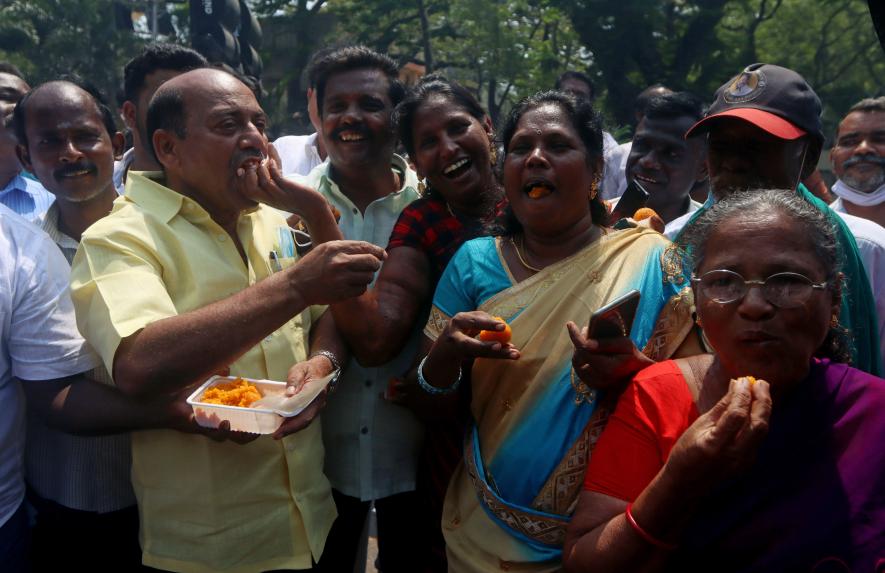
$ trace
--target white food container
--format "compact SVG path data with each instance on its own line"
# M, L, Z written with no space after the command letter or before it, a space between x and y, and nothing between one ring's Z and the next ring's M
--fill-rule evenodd
M283 382L260 380L230 376L213 376L193 392L187 400L193 409L197 423L202 427L217 428L225 419L230 423L230 430L258 434L270 434L276 431L286 418L293 417L305 409L320 393L338 372L323 379L309 381L299 393L287 400L286 409L255 408L203 403L199 400L208 388L240 378L255 385L262 395L262 398L269 396L282 396L285 392L287 384Z

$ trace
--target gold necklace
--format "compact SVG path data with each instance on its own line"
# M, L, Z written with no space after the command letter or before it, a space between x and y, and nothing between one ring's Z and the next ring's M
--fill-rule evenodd
M541 272L542 269L529 265L523 257L518 246L511 235L510 240L513 247L517 257L520 263L527 269L536 273ZM524 249L524 239L520 239L522 244Z

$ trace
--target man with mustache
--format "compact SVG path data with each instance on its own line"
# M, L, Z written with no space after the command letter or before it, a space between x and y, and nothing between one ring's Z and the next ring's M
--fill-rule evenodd
M834 171L839 178L831 190L839 197L831 206L834 210L865 218L885 227L885 97L865 99L852 106L839 125L830 155Z
M303 189L281 177L265 135L267 119L249 87L227 72L206 68L183 73L161 85L150 102L146 120L148 140L162 172L129 172L126 194L116 200L113 212L85 231L72 268L71 289L79 328L102 359L118 389L146 401L184 392L222 369L241 377L287 381L294 386L332 373L347 356L330 315L319 306L363 293L384 256L383 249L357 241L326 241L297 262L289 228L280 214L258 203L259 198L275 197L279 206L300 213L318 237L336 224L324 200L291 200ZM188 572L223 571L309 570L320 557L336 512L324 471L320 424L311 424L326 400L322 396L296 417L287 419L272 436L228 435L240 445L182 432L155 429L132 434L132 479L139 506L143 562L152 568Z
M831 189L839 197L829 206L845 220L854 235L876 298L880 342L885 340L885 280L885 223L885 97L865 99L852 106L839 125L830 155L834 171L839 178ZM885 349L883 349L883 363L885 363Z
M410 367L417 349L410 343L394 360L380 367L363 367L354 358L345 368L338 391L330 399L323 418L323 440L326 447L325 471L331 482L339 516L329 537L329 549L319 565L324 572L351 571L358 549L367 512L374 500L378 520L379 568L388 573L413 570L422 554L409 516L416 509L415 480L423 427L412 412L381 397L390 379L402 376ZM339 226L344 238L364 240L384 248L400 212L418 196L416 175L394 151L396 140L392 118L393 109L405 93L397 78L397 66L390 58L361 46L340 48L318 59L314 64L318 109L328 160L299 181L319 191L340 214ZM346 304L330 306L336 322L358 320Z
M144 47L142 53L131 60L124 66L123 96L124 100L120 108L121 115L126 126L132 133L132 146L114 166L114 182L119 194L123 193L126 175L129 170L136 171L158 170L160 167L151 153L147 139L146 120L148 105L157 88L169 79L187 71L208 66L206 59L194 50L178 45L166 43L151 43Z
M29 408L25 456L29 502L37 511L32 543L31 559L34 570L52 570L65 565L138 571L142 565L138 539L138 513L129 475L131 460L128 430L140 427L147 419L164 420L159 408L143 406L114 389L104 367L98 366L82 377L57 381L27 382L23 384ZM36 87L20 101L13 116L19 144L15 150L24 167L35 174L55 198L40 225L59 248L70 266L83 231L110 211L117 195L112 180L114 160L122 148L123 138L114 125L112 114L100 94L67 81L54 81ZM93 546L98 537L108 546L96 554L85 555L81 548Z
M0 62L0 202L29 221L38 223L54 199L38 182L21 174L21 166L15 154L16 140L11 124L13 110L16 104L30 88L18 68L6 62Z
M713 202L736 190L777 188L794 189L806 200L825 213L836 227L842 255L842 272L845 276L841 314L833 319L853 335L853 362L855 367L876 375L881 375L882 349L880 345L874 299L862 260L871 256L881 261L881 253L866 255L859 252L848 221L841 218L807 190L799 181L815 170L824 140L820 120L821 102L809 84L795 71L775 65L757 63L749 66L717 90L716 97L706 116L686 133L686 138L706 137L708 148L707 166L711 184L711 194L704 208L671 222L667 230L678 242L680 230L699 216ZM874 249L880 249L880 245L870 245Z

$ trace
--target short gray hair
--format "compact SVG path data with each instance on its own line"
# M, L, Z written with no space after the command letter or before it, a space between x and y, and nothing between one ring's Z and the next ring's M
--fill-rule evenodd
M842 287L842 276L839 271L842 266L842 257L835 225L826 214L804 199L795 190L779 189L755 189L736 192L720 200L695 220L679 237L678 241L690 269L700 268L706 254L706 244L715 229L728 220L737 217L749 219L758 218L773 212L779 212L798 224L813 246L816 258L826 273L826 280L835 296L841 299ZM850 362L850 332L838 325L832 327L824 343L815 355L841 362Z

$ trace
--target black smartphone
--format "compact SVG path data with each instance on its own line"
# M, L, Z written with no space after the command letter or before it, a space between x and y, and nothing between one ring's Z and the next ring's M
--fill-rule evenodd
M645 206L649 198L649 192L639 183L635 179L631 179L624 193L620 198L614 208L609 219L609 224L613 225L620 219L632 217L637 210Z
M632 290L594 312L591 317L589 327L589 337L595 339L629 336L641 296L639 290Z

